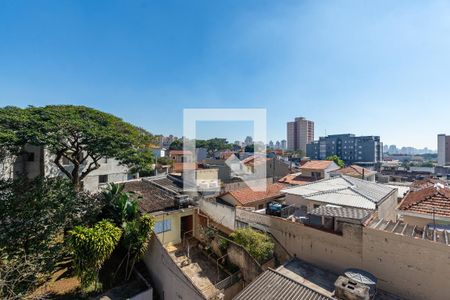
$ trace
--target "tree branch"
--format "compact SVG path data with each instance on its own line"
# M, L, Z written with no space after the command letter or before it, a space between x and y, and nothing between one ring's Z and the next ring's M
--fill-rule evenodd
M60 161L63 155L65 156L64 154L65 148L64 150L60 150L56 155L54 162L61 171L71 180L73 179L73 177L71 173L65 169L63 165L62 165Z
M99 168L100 166L100 164L98 162L100 159L99 155L98 157L92 157L93 161L89 164L87 169L81 173L80 180L82 180L91 172Z

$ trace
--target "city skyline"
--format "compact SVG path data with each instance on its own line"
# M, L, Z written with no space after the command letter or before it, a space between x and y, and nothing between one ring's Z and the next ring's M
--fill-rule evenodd
M450 123L432 121L446 119L450 87L446 81L450 76L450 41L448 37L450 3L441 1L391 2L363 3L356 1L341 3L322 3L315 1L289 2L233 1L219 4L206 1L187 3L180 1L128 3L117 1L72 2L2 1L0 5L0 39L3 45L0 49L0 106L14 105L19 107L64 104L84 105L111 113L157 134L182 136L182 116L184 108L267 108L268 140L285 139L285 123L299 116L315 121L315 137L333 134L379 135L385 144L437 149L437 134L450 132ZM224 133L205 132L205 136L224 136ZM231 141L239 129L226 134Z

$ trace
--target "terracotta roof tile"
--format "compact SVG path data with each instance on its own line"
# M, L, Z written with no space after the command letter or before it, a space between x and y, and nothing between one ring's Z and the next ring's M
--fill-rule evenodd
M419 180L414 181L412 185L411 186L411 190L415 190L414 191L430 187L432 187L439 183L445 186L447 186L447 183L444 181L438 179L428 178L427 179Z
M365 177L366 176L369 176L375 174L376 172L359 166L357 165L350 165L352 166L345 167L335 171L333 172L340 174L356 177L362 176L364 172Z
M306 177L301 175L301 173L295 173L293 174L289 174L282 178L278 180L278 182L293 185L301 185L309 183L315 181L310 177Z
M409 193L404 199L399 207L399 210L408 211L417 213L428 214L433 214L433 213L437 216L441 216L450 217L450 188L441 185L437 185L414 191Z
M287 186L283 184L279 183L271 184L266 186L266 191L255 191L248 187L228 192L227 194L229 194L234 198L242 205L246 205L263 200L276 198L282 195L280 191Z
M305 163L305 164L300 167L300 169L310 169L319 170L323 170L329 167L332 163L332 161L322 160L312 160Z

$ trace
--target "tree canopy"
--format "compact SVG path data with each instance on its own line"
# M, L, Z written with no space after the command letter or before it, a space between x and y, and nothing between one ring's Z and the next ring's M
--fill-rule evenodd
M64 178L48 178L38 177L32 180L22 178L0 182L0 289L0 299L17 299L12 296L18 294L18 298L22 298L47 279L58 268L58 263L66 257L67 253L63 238L65 230L76 225L94 222L100 210L100 201L93 195L85 193L76 193L70 181Z
M326 160L332 161L336 163L340 168L341 166L341 168L345 166L345 162L338 156L337 155L334 155L327 157Z
M30 107L23 109L15 107L0 108L0 143L2 151L8 151L15 154L20 153L25 144L40 145L45 146L54 156L53 161L59 169L63 173L69 178L77 189L81 188L82 180L90 173L100 167L102 158L115 158L121 163L130 167L137 172L150 170L153 162L152 151L147 147L153 140L153 136L144 130L134 126L110 114L83 106L57 105L58 106ZM71 162L71 168L64 166L62 162L63 157Z

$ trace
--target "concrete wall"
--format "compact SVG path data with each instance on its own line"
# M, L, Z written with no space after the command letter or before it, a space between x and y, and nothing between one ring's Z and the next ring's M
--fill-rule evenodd
M235 209L229 206L217 203L216 201L211 200L200 199L199 204L200 210L206 214L214 221L221 224L231 230L235 230Z
M379 204L377 209L379 217L388 220L396 221L397 217L396 208L398 204L398 191L395 191L386 198L383 202Z
M365 227L363 237L363 269L367 270L374 274L379 280L379 287L385 290L407 299L450 299L450 284L447 282L450 277L450 247L443 244L396 234Z
M243 280L247 283L249 283L254 280L257 276L263 272L262 268L259 264L243 247L230 241L227 250L228 258L231 263L239 267L242 275Z
M339 273L348 268L354 267L363 269L374 274L379 280L379 288L407 299L449 299L450 289L448 282L450 275L450 247L442 243L419 239L352 224L344 224L342 236L326 232L297 223L276 217L264 215L238 209L236 209L236 217L238 221L257 224L273 234L281 244L287 249L289 253L323 268Z
M159 295L161 300L184 299L189 300L204 299L204 298L191 282L185 276L162 246L158 239L157 240L154 235L149 245L149 248L143 259L149 273L152 279L152 284Z
M362 253L362 231L360 226L348 224L343 225L343 235L339 235L323 231L303 225L303 224L280 218L251 212L240 209L236 209L236 220L248 223L249 225L256 224L262 225L266 231L270 232L289 253L314 264L329 269L338 273L349 267L361 267Z

